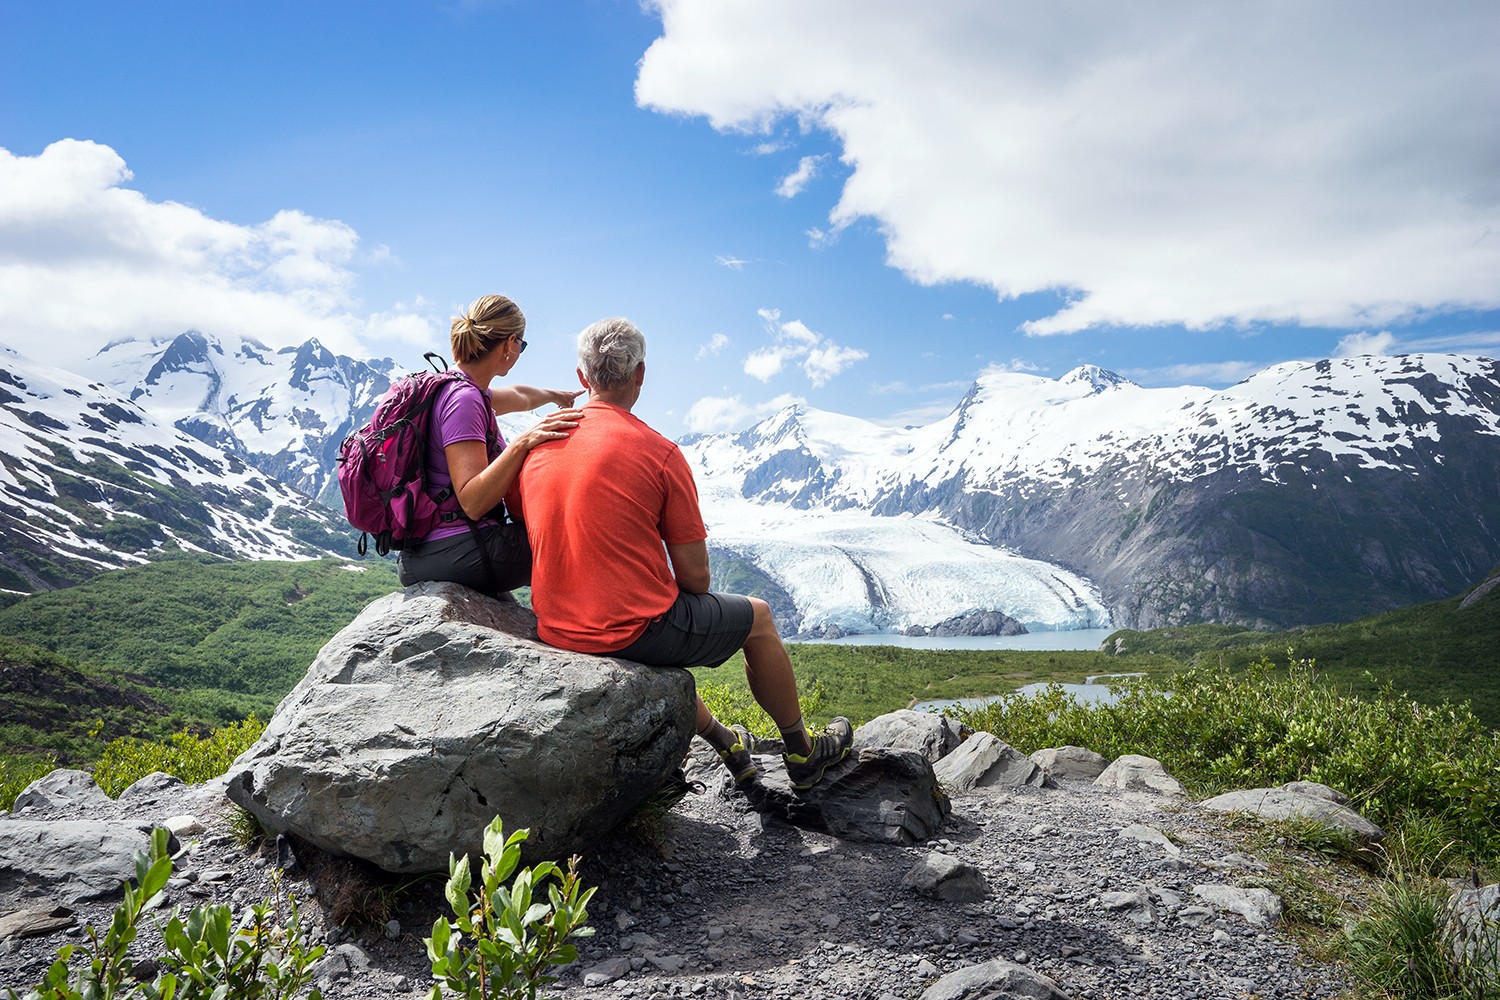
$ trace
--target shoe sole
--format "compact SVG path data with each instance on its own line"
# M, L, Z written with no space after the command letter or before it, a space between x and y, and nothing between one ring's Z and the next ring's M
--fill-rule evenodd
M816 776L810 781L801 784L791 783L790 787L795 791L806 791L811 789L821 782L826 773L827 769L843 761L847 757L851 747L846 747L837 759L826 762Z

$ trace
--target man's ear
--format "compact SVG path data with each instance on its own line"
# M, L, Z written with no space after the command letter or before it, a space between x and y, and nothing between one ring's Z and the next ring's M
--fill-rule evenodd
M642 386L644 381L646 365L644 361L639 362L635 372L634 384L638 388Z

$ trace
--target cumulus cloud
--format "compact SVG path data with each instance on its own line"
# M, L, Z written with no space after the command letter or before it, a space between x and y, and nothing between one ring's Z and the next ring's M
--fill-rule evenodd
M1376 328L1435 309L1500 307L1500 185L1493 125L1500 117L1500 61L1493 59L1500 7L1485 0L1457 0L1436 17L1427 8L1388 0L1256 5L1089 4L978 0L916 5L903 0L651 0L664 29L641 61L635 95L643 108L705 116L719 130L771 135L784 120L826 131L838 141L848 174L826 228L809 235L819 245L858 219L873 219L886 240L888 262L922 284L961 280L989 286L1004 299L1042 291L1060 296L1059 308L1025 327L1037 336L1101 327L1181 323L1196 328L1268 322Z
M696 355L696 360L702 360L708 357L718 355L730 342L730 338L721 332L717 332L712 335L708 341L701 345Z
M1379 332L1358 332L1347 335L1340 339L1334 351L1334 356L1341 358L1369 355L1389 355L1396 343L1396 337L1388 331Z
M751 352L743 361L743 372L763 382L767 382L781 372L792 362L799 362L805 375L815 387L821 387L855 363L868 357L865 351L838 344L809 328L800 320L781 321L779 309L762 309L757 311L773 341L770 345Z
M785 199L790 199L801 193L817 174L823 156L805 156L800 159L798 166L794 171L783 178L777 187L776 192L779 196Z
M690 431L700 433L714 433L739 429L752 422L776 412L790 405L802 403L802 398L787 394L781 394L772 399L759 403L747 403L738 395L727 397L704 397L695 402L684 416L684 422Z
M124 161L110 146L69 139L53 143L36 156L19 156L0 148L0 329L34 355L66 363L82 361L112 339L169 335L194 327L230 335L248 335L272 346L296 345L314 336L335 351L359 353L362 338L379 336L429 344L436 334L428 320L399 306L384 312L362 314L354 294L359 236L346 224L287 209L256 225L240 225L213 218L188 205L153 201L126 186L133 176Z

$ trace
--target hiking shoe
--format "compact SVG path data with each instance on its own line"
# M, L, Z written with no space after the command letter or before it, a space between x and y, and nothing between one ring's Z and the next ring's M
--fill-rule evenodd
M780 740L756 736L739 724L728 727L737 735L738 740L729 750L720 752L719 756L729 770L736 785L742 785L754 779L759 772L752 755L758 753L777 753L783 751L783 745Z
M823 732L809 736L812 743L811 751L806 756L787 752L782 755L793 791L804 791L813 787L821 781L827 768L842 761L848 754L852 744L853 734L852 726L847 718L837 717L830 722Z

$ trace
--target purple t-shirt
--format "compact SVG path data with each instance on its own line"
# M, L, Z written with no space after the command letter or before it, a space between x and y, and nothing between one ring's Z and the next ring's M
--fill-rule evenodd
M490 392L485 388L476 392L473 382L456 380L440 390L433 404L428 445L427 481L430 493L436 493L452 483L445 448L448 444L473 440L486 441L486 425L494 426L495 418L491 407ZM454 536L469 531L468 524L465 520L456 520L439 526L423 538L423 542ZM492 518L477 522L482 526L497 523ZM504 449L505 442L497 433L498 448Z

